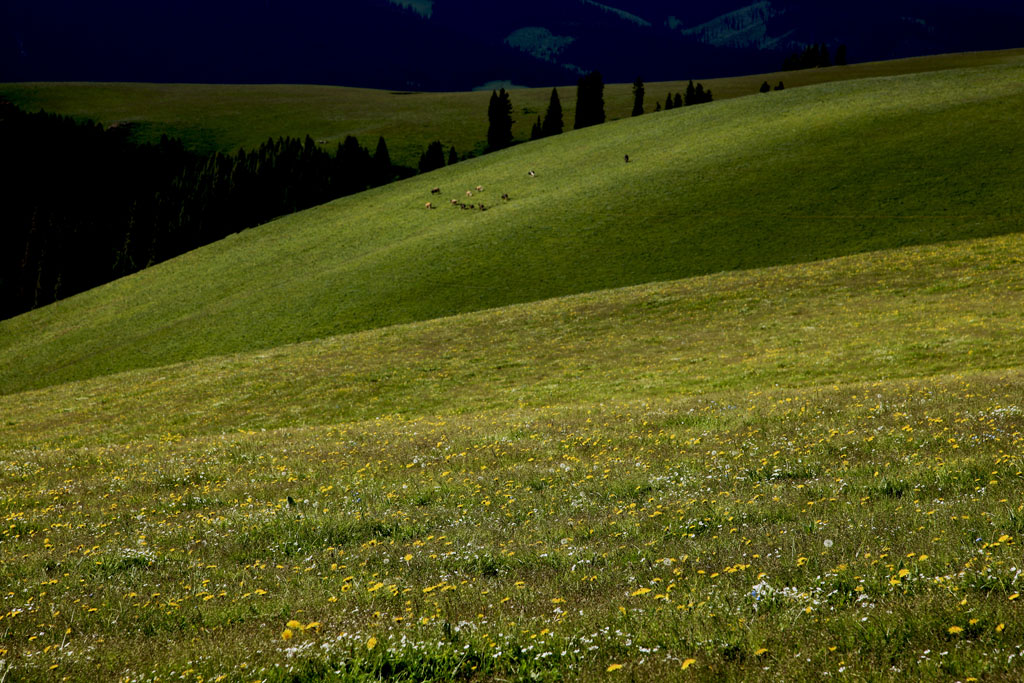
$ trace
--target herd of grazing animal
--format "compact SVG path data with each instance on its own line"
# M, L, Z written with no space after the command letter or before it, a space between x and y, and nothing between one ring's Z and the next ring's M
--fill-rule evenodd
M458 199L454 198L450 200L450 206L464 210L473 210L486 211L487 207L483 203L475 204L467 204ZM506 202L511 201L511 196L507 193L501 194L501 201ZM430 200L425 203L425 209L433 209L437 208ZM441 194L441 187L435 187L430 190L431 194ZM473 197L474 189L468 189L465 194L467 198ZM482 193L485 188L481 185L477 185L474 192ZM530 177L536 177L536 173L532 170L527 172Z
M466 203L455 198L449 200L452 207L464 210L475 210L484 211L488 210L486 205L482 203ZM473 197L474 193L482 193L484 189L483 185L478 185L473 189L466 190L465 194L467 198ZM425 203L425 209L436 209L437 207L430 200ZM501 196L501 200L505 202L511 201L510 195L504 192ZM430 190L431 194L441 194L441 187L435 187ZM531 170L530 172L531 177L535 175Z

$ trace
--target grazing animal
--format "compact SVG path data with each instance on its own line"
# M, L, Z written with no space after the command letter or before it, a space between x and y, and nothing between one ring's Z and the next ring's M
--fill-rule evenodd
M432 202L426 202L425 204L425 208L429 209L433 209L434 207L432 203Z
M477 192L482 192L484 188L480 185L479 185L475 187Z
M459 203L458 200L453 198L453 199L449 200L452 205L456 205Z
M434 187L436 188L431 189L431 194L439 194L441 193L441 189L438 187Z
M624 157L625 163L628 163L629 161L629 156L627 153Z
M529 176L531 177L535 177L536 175L534 171L532 170L531 169L528 173Z
M472 192L471 190L467 190L466 192L466 196L468 197L472 197Z
M504 193L503 195L502 193L501 199L505 201L509 201L510 199L510 197L508 193Z
M480 211L485 211L487 210L485 205L481 204L479 206Z

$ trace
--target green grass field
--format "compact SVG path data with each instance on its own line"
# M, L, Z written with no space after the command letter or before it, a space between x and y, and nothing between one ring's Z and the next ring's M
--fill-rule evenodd
M1024 345L1024 199L1021 195L1024 62L823 84L621 121L518 147L275 221L70 299L0 323L0 681L177 681L941 680L1018 681L1024 678ZM442 204L480 184L487 212L423 208L439 184Z
M124 370L262 348L354 331L581 292L722 271L812 260L884 248L1014 232L1024 228L1024 197L1020 192L1024 65L1018 64L819 85L622 120L517 147L290 216L45 308L0 323L0 391L5 393ZM461 211L446 204L450 197L488 204L490 211ZM479 184L486 189L470 200L463 193ZM430 199L442 204L436 211L423 208ZM439 198L428 191L436 184L445 190Z
M11 680L361 680L387 676L399 680L802 680L839 679L1020 680L1024 652L1019 539L1024 530L1024 348L1024 236L910 248L586 294L100 378L0 398L3 530L0 534L0 665Z
M215 151L232 152L241 147L253 149L271 137L308 135L335 147L347 135L354 135L372 151L380 135L386 136L393 160L413 167L428 143L438 138L448 147L454 145L461 154L482 150L486 139L488 93L404 93L326 86L234 86L182 84L0 83L0 96L32 112L39 109L114 124L132 123L134 140L155 143L163 133L181 138L189 148L206 153ZM850 65L843 67L703 80L719 100L753 94L766 78L773 86L781 79L789 88L832 81L1021 62L1024 50L997 51L934 56ZM515 137L527 140L533 121L547 110L550 88L513 90ZM628 117L632 107L631 84L608 84L605 93L607 115L613 119ZM646 110L653 111L656 102L664 102L666 94L685 91L686 81L647 84ZM571 128L575 106L575 84L559 87L567 128Z

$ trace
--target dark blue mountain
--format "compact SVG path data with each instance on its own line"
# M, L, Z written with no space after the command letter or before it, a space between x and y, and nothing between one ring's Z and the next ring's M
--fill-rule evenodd
M212 0L81 2L77 0L6 0L0 8L0 80L76 80L249 83L321 83L397 89L456 90L503 80L523 85L572 84L580 73L599 68L607 81L630 81L639 74L648 80L701 78L778 69L784 57L810 44L847 45L851 62L956 51L1020 47L1024 42L1024 2L1005 0L869 0L853 3L800 0L708 0L699 3L674 0L520 0L513 2L466 0Z

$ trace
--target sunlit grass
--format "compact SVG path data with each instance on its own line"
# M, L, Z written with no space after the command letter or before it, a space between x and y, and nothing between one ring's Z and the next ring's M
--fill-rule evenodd
M342 333L608 288L760 266L807 261L872 250L1020 231L1024 207L1020 186L1024 66L1005 65L887 79L849 81L720 102L616 122L532 143L312 209L237 235L116 282L0 324L0 391L7 392L202 357L265 348ZM488 212L456 210L446 200L478 185L486 188L470 200L488 205ZM423 208L433 185L443 189L440 209Z
M1015 680L1022 674L1020 534L1024 533L1024 389L1019 332L1024 326L1024 239L1017 236L901 250L591 294L81 382L1 398L0 656L12 679L261 680L403 678L410 680L706 679L736 680L872 678Z

